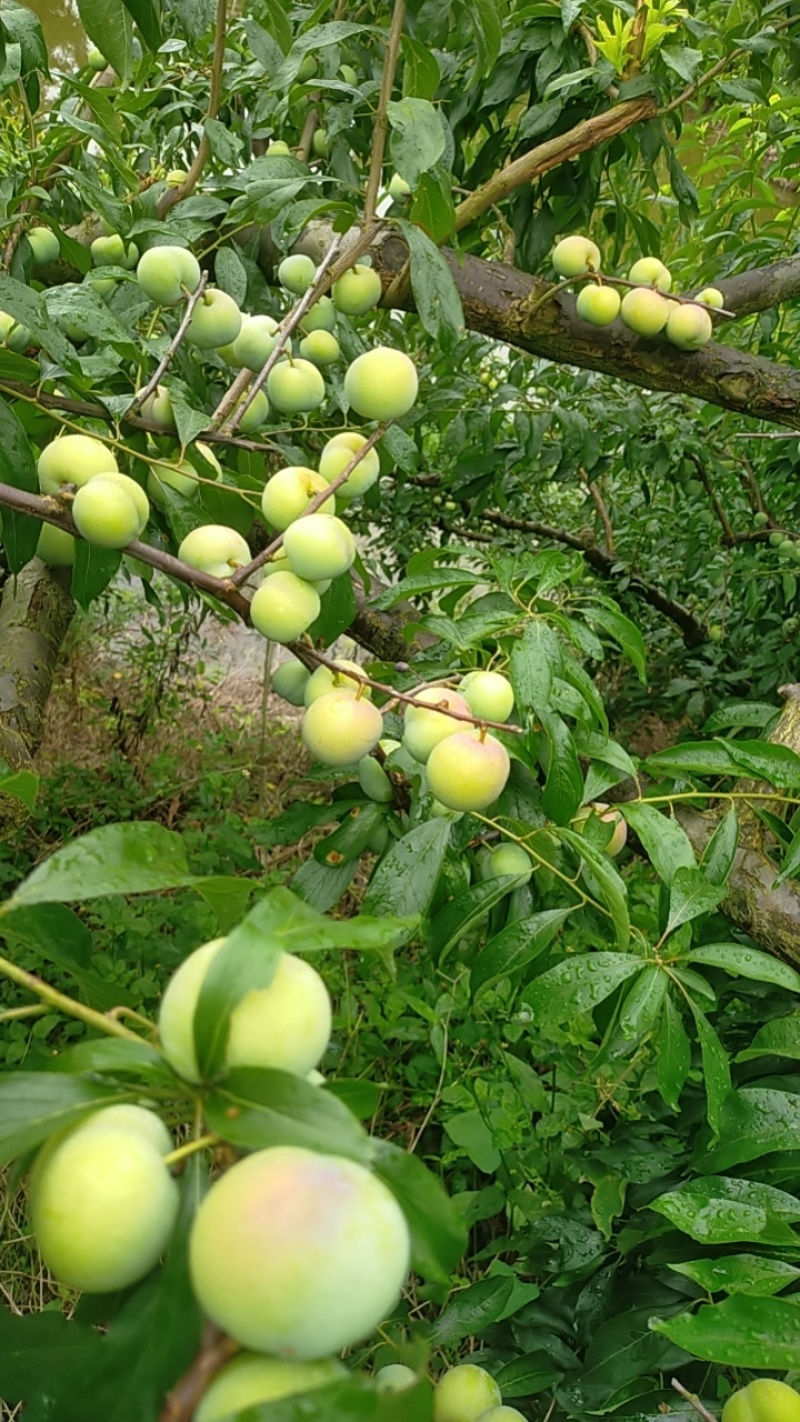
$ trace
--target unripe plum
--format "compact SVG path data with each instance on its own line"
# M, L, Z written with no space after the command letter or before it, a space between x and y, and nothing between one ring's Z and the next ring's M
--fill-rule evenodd
M140 484L134 479L117 471L110 471L100 477L123 489L135 504L139 517L139 534L143 531L148 521L150 514L150 504L147 494Z
M178 187L185 181L188 176L188 170L179 168L173 168L167 172L165 180L167 186Z
M269 315L244 316L239 334L230 347L222 347L219 352L225 360L238 368L246 368L255 373L260 370L274 350L277 340L278 323Z
M361 673L362 669L357 663L348 659L336 658L337 672L324 665L318 666L307 682L305 694L305 705L309 706L321 696L337 690L345 691L354 696L360 693L371 698L371 688L365 687L359 679L347 675L348 671Z
M237 1067L271 1068L303 1076L318 1064L327 1049L331 1027L331 1002L322 978L310 964L289 953L281 953L272 982L265 988L251 989L231 1012L224 1064L227 1070ZM178 1075L195 1083L201 1079L195 1051L193 1019L198 998L211 963L226 941L220 937L194 950L172 976L162 997L159 1018L159 1033L163 1053Z
M384 1366L374 1374L374 1387L380 1392L399 1392L415 1384L417 1380L417 1374L409 1367L400 1363L393 1363Z
M86 1127L80 1125L44 1147L45 1157L34 1171L30 1204L32 1228L44 1261L60 1283L93 1294L123 1289L143 1278L156 1265L169 1240L178 1213L178 1189L162 1159L161 1150L143 1130L127 1123L101 1125L92 1117Z
M165 245L151 248L140 258L136 271L137 280L145 293L153 302L162 305L170 305L178 302L188 293L195 291L201 279L200 267L195 257L188 249L179 246Z
M476 1422L482 1413L502 1404L502 1395L498 1385L488 1372L475 1364L460 1364L446 1371L440 1378L434 1390L433 1405L433 1422Z
M415 693L415 701L426 705L407 704L404 715L403 745L414 758L423 763L427 761L434 747L442 740L468 728L468 724L433 708L442 707L467 715L471 714L466 698L459 693L445 688L429 687Z
M188 453L179 463L172 463L157 461L150 467L147 482L147 492L152 501L160 507L164 506L162 486L167 485L185 497L197 497L201 479L209 479L202 465L202 472L198 471ZM198 440L196 448L215 472L215 480L220 479L222 474L221 466L210 447Z
M514 708L514 693L510 681L498 672L477 670L467 674L459 684L459 689L466 699L470 710L475 716L489 720L504 722L508 720Z
M330 297L324 295L319 297L312 307L304 316L300 324L301 330L305 333L310 333L317 330L325 330L331 332L335 331L336 321L336 309Z
M76 540L71 534L51 524L43 523L41 529L37 545L36 554L44 563L51 567L69 567L74 565Z
M99 475L77 490L72 506L72 515L79 532L90 543L97 546L112 549L124 548L139 536L143 526L139 507L135 499L126 487L108 477ZM118 475L118 481L127 476Z
M313 53L309 53L304 56L299 67L297 75L297 79L299 83L305 83L316 75L318 71L318 59Z
M356 70L350 65L345 63L340 66L339 72L343 81L352 86L356 86L358 82L358 76Z
M315 264L311 258L304 254L294 254L283 259L278 267L277 274L279 282L286 290L295 295L302 296L313 283L316 271Z
M703 306L687 303L679 303L670 310L665 332L667 339L679 348L690 351L697 350L711 339L713 332L712 322L707 310Z
M110 266L118 266L130 270L136 265L139 255L138 249L135 243L131 242L127 247L123 238L118 233L107 236L101 236L93 240L90 246L90 254L95 267Z
M363 264L356 264L342 275L332 286L332 299L337 310L348 316L359 316L365 314L376 306L382 296L382 284L379 275L370 267Z
M498 878L506 875L517 874L525 874L530 877L532 870L532 863L530 857L521 845L508 843L501 845L491 852L485 875L486 878Z
M215 1375L193 1415L193 1422L228 1422L245 1409L263 1403L314 1390L347 1376L347 1370L341 1362L333 1359L299 1362L252 1353L242 1353L228 1363Z
M729 1397L722 1411L722 1422L800 1422L800 1395L790 1386L780 1381L767 1378L757 1378L743 1389L736 1392Z
M165 431L175 429L175 418L170 396L168 390L164 387L159 385L155 391L145 400L141 407L141 416Z
M325 386L322 376L316 366L309 361L301 359L280 361L272 370L267 378L266 386L269 399L277 411L291 414L312 411L321 405L325 397Z
M274 474L268 481L262 493L261 508L265 520L278 531L285 532L292 523L303 515L306 509L316 496L327 488L328 480L312 469L302 466L287 466ZM319 512L332 516L336 510L335 496L331 495L319 508Z
M329 482L333 482L343 472L354 456L366 443L366 437L355 432L344 431L331 438L323 448L319 463L319 474ZM378 478L380 473L380 458L374 446L367 453L337 492L346 501L364 494Z
M448 737L433 748L427 763L428 784L432 794L449 809L470 812L484 809L495 801L505 787L510 771L509 755L502 743L488 734L483 741L468 733L461 732Z
M288 643L301 635L318 618L321 606L319 593L311 585L290 571L279 571L265 580L255 593L250 605L251 624L266 638L279 643Z
M393 173L388 186L388 193L394 201L403 202L411 195L411 188L408 182L397 173Z
M336 362L340 355L340 347L335 335L328 331L322 330L317 330L310 333L301 340L299 348L301 356L315 364L323 367Z
M111 277L88 277L85 283L103 299L106 300L113 294L117 286L117 282L115 278Z
M385 421L398 418L408 413L416 401L418 390L418 376L413 362L402 352L389 347L379 346L357 357L348 368L344 380L345 397L353 408L366 419Z
M245 434L254 432L265 425L269 417L270 412L268 399L263 390L257 390L253 396L245 411L239 418L239 430ZM249 397L248 393L245 393L236 408L239 409Z
M0 345L4 345L10 350L17 353L23 353L31 343L32 336L30 331L18 322L16 318L9 313L0 310Z
M272 1147L243 1158L214 1183L198 1209L190 1239L190 1269L196 1296L211 1320L245 1347L299 1359L321 1358L356 1344L371 1332L396 1305L409 1264L410 1244L407 1223L394 1197L380 1180L356 1162L295 1147Z
M630 271L629 280L643 285L654 286L660 292L665 293L670 290L672 282L671 273L664 263L654 257L643 257L636 261Z
M380 711L365 698L356 699L348 691L333 691L319 698L306 710L302 725L302 738L311 755L323 764L334 766L355 765L376 746L383 732L383 720Z
M649 287L639 287L628 291L622 300L620 314L624 323L639 335L651 337L659 333L665 326L670 314L670 306L663 296Z
M718 289L714 287L706 287L693 299L697 302L713 309L720 309L724 307L724 297L722 292Z
M250 562L251 554L246 539L235 530L226 526L209 524L190 531L182 541L178 551L178 558L189 566L219 578L228 578L233 570Z
M312 151L315 156L323 159L328 157L329 153L329 144L327 131L321 127L315 130L312 141Z
M616 289L607 285L586 284L579 293L576 302L576 309L579 316L588 322L602 328L612 323L620 313L621 299Z
M39 457L37 467L40 487L43 493L55 493L62 485L71 484L80 487L99 474L119 471L113 452L101 441L88 435L71 434L60 436L44 448Z
M553 267L560 276L569 278L600 270L601 256L599 248L591 240L576 234L562 239L554 248L552 254Z
M271 140L269 146L268 151L266 156L291 156L291 150L288 144L282 140Z
M241 329L242 317L238 305L227 293L217 288L212 288L204 292L194 309L186 331L186 340L203 351L230 344L235 341Z
M356 550L354 537L348 526L341 519L318 511L296 520L289 526L284 535L284 548L291 572L309 580L334 578L348 571L354 562Z
M272 673L272 688L276 694L280 696L290 704L296 706L303 706L305 689L310 677L309 671L299 659L290 658L278 665Z
M34 265L39 266L57 261L60 256L60 246L58 237L52 230L46 227L41 226L28 230L26 235L32 251Z
M107 62L101 51L98 48L94 47L89 50L86 61L89 68L96 72L102 72L107 66Z
M358 766L358 776L360 787L369 798L376 803L383 804L391 803L394 798L394 789L390 779L383 767L373 756L367 755L360 760Z

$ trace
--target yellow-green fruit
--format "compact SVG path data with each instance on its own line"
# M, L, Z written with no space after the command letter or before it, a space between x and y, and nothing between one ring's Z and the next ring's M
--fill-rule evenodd
M313 757L326 765L336 766L355 765L376 746L383 732L383 720L380 711L364 698L356 699L348 691L333 691L319 698L307 709L303 719L302 734L305 745Z
M332 579L348 571L354 562L356 550L354 537L348 526L340 518L322 513L313 513L293 522L285 532L283 545L291 572L307 580Z
M319 463L319 473L327 482L332 482L341 475L355 456L367 442L364 436L354 432L343 432L334 436L323 448ZM375 483L380 473L380 459L377 451L373 446L360 461L337 492L346 501L362 495Z
M100 72L107 67L107 62L101 51L97 48L91 48L88 53L87 58L87 64L94 72Z
M234 569L247 565L251 560L251 554L246 539L235 530L226 526L209 524L195 528L182 540L178 552L178 558L189 566L218 578L228 578Z
M532 870L532 863L530 857L522 847L512 843L501 845L492 852L486 867L485 878L497 878L513 874L525 874L530 877Z
M279 265L277 272L279 282L286 290L295 295L302 296L313 283L316 272L315 264L311 258L304 254L296 254L285 257Z
M336 324L336 309L330 297L322 295L318 299L302 319L300 327L303 332L310 333L317 330L334 331Z
M310 677L308 669L295 657L282 662L273 670L271 684L274 692L292 705L299 707L305 705L304 698L305 690Z
M37 556L50 567L68 567L74 565L76 540L72 535L61 529L43 522L40 532L36 552Z
M179 463L157 462L150 467L147 482L147 493L159 508L164 506L162 486L167 485L185 497L196 497L199 490L199 482L201 478L205 480L209 478L204 467L199 472L188 455ZM198 440L196 448L215 472L214 477L217 481L222 475L221 466L210 447Z
M141 407L141 413L142 417L164 430L170 430L175 428L175 417L169 393L166 388L159 385L156 390L145 400Z
M638 334L647 337L651 337L659 333L666 324L670 314L670 305L658 292L648 287L638 287L627 292L622 301L620 313L623 321L627 326Z
M313 54L306 54L302 60L298 70L297 77L298 82L302 83L306 82L315 76L318 71L318 62L317 57Z
M196 259L188 249L171 245L165 245L152 248L145 252L139 261L136 271L137 280L147 296L154 302L161 305L170 305L178 302L188 293L195 291L201 279L201 271Z
M81 487L97 475L119 471L113 452L103 442L88 435L72 434L59 437L44 448L39 457L37 467L40 487L43 493L55 493L62 485L69 484Z
M508 1406L501 1405L501 1406L489 1409L479 1417L478 1422L526 1422L526 1420L521 1412L515 1408Z
M388 194L396 201L403 202L411 195L411 188L407 181L401 177L398 173L394 173L388 185Z
M279 571L265 580L253 596L250 607L251 624L267 639L284 644L292 641L303 633L319 616L321 604L319 594L313 586L290 571Z
M170 1238L177 1215L179 1199L177 1187L162 1159L162 1152L142 1130L125 1122L101 1124L96 1116L45 1147L46 1156L34 1171L30 1205L33 1232L45 1263L61 1283L93 1294L123 1289L143 1278L157 1263Z
M379 275L372 268L362 264L357 264L346 272L332 285L332 299L337 310L348 316L359 316L365 314L377 305L382 295L382 285Z
M289 146L285 141L279 140L271 140L266 156L291 156L291 150Z
M476 717L494 721L506 722L514 709L514 693L510 681L498 672L476 670L466 675L459 684L459 689L466 699L469 708Z
M339 72L343 81L352 86L356 86L358 82L358 76L356 70L350 65L345 63L340 66Z
M188 170L175 168L168 171L166 175L165 181L168 186L176 187L181 185L188 176Z
M17 353L23 353L31 343L31 332L18 322L16 318L9 313L0 310L0 345L5 345L8 349Z
M242 1159L213 1184L199 1207L190 1236L190 1269L196 1297L213 1322L245 1347L298 1359L323 1358L352 1346L370 1334L395 1306L409 1266L410 1244L406 1221L395 1199L384 1184L356 1162L295 1147L273 1147Z
M110 266L119 266L130 270L135 266L139 256L138 249L134 243L128 244L127 248L124 240L120 234L112 234L94 239L90 246L90 254L95 267Z
M347 659L336 658L336 671L321 664L309 678L306 685L304 703L309 706L322 695L341 690L355 696L360 692L364 683L355 677L346 675L349 672L361 673L362 668L355 662ZM371 698L371 688L364 687L362 694Z
M255 373L259 371L272 353L277 342L278 323L269 315L244 316L239 334L231 346L222 347L219 352L228 362L238 368L246 368Z
M104 278L92 277L86 277L86 284L103 299L106 300L113 294L117 286L117 282L115 278L111 277Z
M411 1368L399 1363L387 1364L376 1372L374 1378L375 1389L381 1392L395 1392L402 1391L416 1383L417 1375Z
M601 259L600 249L591 240L576 234L562 239L554 248L552 254L553 267L560 276L569 278L600 270Z
M299 348L301 356L319 366L324 366L335 363L340 355L340 346L334 334L324 330L317 330L310 333L301 340Z
M245 1352L225 1365L212 1380L193 1415L193 1422L228 1422L245 1409L267 1402L311 1391L347 1376L347 1371L340 1361L332 1359L298 1362Z
M121 549L127 547L141 532L140 512L136 502L128 490L100 474L77 491L72 506L72 515L79 532L90 544L111 549Z
M328 481L314 470L303 466L287 466L274 474L268 481L262 493L261 504L263 516L270 525L282 533L297 519L303 515L314 498L328 487ZM335 496L331 495L320 507L319 512L330 515L336 512Z
M724 297L722 292L718 289L714 287L709 287L704 289L695 297L695 301L708 307L714 309L720 309L724 307Z
M38 266L47 264L57 261L60 256L60 246L58 236L47 227L40 226L29 230L26 235L32 251L34 265Z
M634 282L649 286L655 286L658 291L665 293L670 290L672 281L671 274L663 262L654 257L639 258L630 270L629 279Z
M307 360L280 361L272 370L267 379L267 393L274 408L282 413L294 413L309 412L319 407L325 398L325 387L323 379L317 367Z
M747 1387L733 1394L726 1403L722 1412L722 1422L800 1422L800 1395L791 1387L781 1381L765 1378L759 1378L750 1383Z
M416 368L407 355L392 348L379 346L357 357L348 368L344 382L345 395L349 405L365 418L383 421L399 418L408 413L416 401L418 390L418 378Z
M697 350L711 339L713 332L712 322L707 310L696 304L680 303L670 310L665 332L667 339L673 344L684 350Z
M315 130L312 141L312 149L315 156L323 159L328 157L329 151L329 144L327 131L323 128L319 128Z
M459 693L445 688L429 687L414 693L416 702L425 704L407 704L404 716L403 747L418 761L425 763L436 745L444 739L468 728L468 724L447 715L445 710L454 710L465 715L471 714L466 698Z
M391 803L394 798L394 790L390 779L383 767L373 756L367 755L360 760L358 766L358 777L361 788L368 797L376 803L383 804Z
M510 770L510 760L505 747L493 736L487 735L483 741L468 733L460 732L443 740L432 750L427 762L427 775L430 792L449 809L470 812L484 809L494 802L505 787Z
M140 484L134 479L117 471L110 471L100 477L123 489L132 500L136 507L139 519L139 534L143 531L148 521L150 514L150 504L147 494Z
M591 324L601 327L611 324L620 313L621 299L616 289L607 285L600 286L593 284L583 286L576 299L576 309L579 316Z
M434 1422L476 1422L482 1413L503 1403L500 1388L488 1372L474 1364L461 1364L442 1374L434 1390L433 1407Z
M186 340L203 351L232 344L240 333L242 318L238 305L225 291L215 288L205 291L195 307L186 331Z
M225 1068L246 1067L270 1068L303 1076L318 1064L327 1049L331 1027L331 1002L322 978L310 964L290 953L281 953L271 984L264 988L250 989L231 1012L224 1062ZM201 1077L195 1051L193 1019L198 998L209 967L226 940L220 937L200 947L185 960L171 978L162 997L159 1018L159 1033L162 1050L174 1070L185 1079L196 1083Z
M252 433L263 427L268 421L270 412L268 399L263 390L257 390L251 399L247 392L237 406L237 411L249 398L250 402L244 412L239 419L239 431L244 434Z

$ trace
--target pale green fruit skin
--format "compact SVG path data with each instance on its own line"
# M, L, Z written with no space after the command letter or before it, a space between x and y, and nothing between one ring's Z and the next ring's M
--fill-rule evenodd
M15 317L6 312L0 311L0 344L5 345L8 349L17 353L21 353L25 351L31 342L31 332L17 321Z
M274 367L267 378L267 393L274 408L282 413L292 414L312 411L321 405L325 397L325 387L323 379L317 367L307 360L282 361Z
M312 469L302 466L288 466L272 475L262 492L261 505L262 513L266 521L279 532L285 532L294 521L303 515L310 502L327 488L327 480ZM319 512L332 516L336 510L335 496L331 495L320 507Z
M373 756L367 755L360 760L358 766L358 777L361 788L368 797L376 803L383 804L391 803L394 798L394 790L390 779L383 767Z
M162 485L167 485L187 497L197 497L200 485L200 479L208 479L205 470L198 472L188 455L178 464L158 462L150 467L147 482L147 492L152 501L160 507L164 505ZM199 440L195 446L215 470L215 480L221 478L222 470L218 460L209 446Z
M135 504L139 518L139 534L143 531L148 521L150 514L150 505L148 497L145 491L137 481L126 475L116 471L112 471L107 474L100 476L125 491Z
M215 288L205 291L195 307L186 332L187 341L202 350L209 350L233 343L241 331L242 315L236 302L224 291Z
M74 565L76 541L72 535L61 529L49 524L43 523L37 544L36 555L50 567L70 567Z
M435 1388L433 1399L433 1422L476 1422L482 1413L503 1403L500 1388L491 1376L483 1369L473 1364L461 1364L443 1373Z
M598 286L593 284L583 286L576 300L576 309L579 316L591 324L601 327L609 325L620 315L621 299L615 288L606 285Z
M340 66L339 72L343 81L354 87L358 82L358 76L356 70L350 65L345 63Z
M627 841L627 823L621 813L604 802L594 802L581 808L574 818L574 824L580 832L591 814L597 815L603 823L614 826L613 832L608 841L603 847L605 852L613 857L621 851Z
M318 592L308 583L290 571L279 571L265 580L255 593L250 605L250 615L252 624L266 639L280 643L287 643L299 637L319 616L321 603Z
M86 62L89 68L96 72L102 72L107 66L107 61L99 49L95 48L91 48L88 53Z
M333 766L348 766L357 764L376 746L383 732L383 720L380 711L364 698L358 700L346 691L334 691L317 699L306 711L302 726L302 738L311 755L323 764Z
M90 245L90 251L94 267L100 267L109 265L122 267L129 270L135 266L139 257L138 249L134 243L128 244L127 249L123 238L119 234L97 237Z
M620 313L623 321L627 326L638 334L647 337L652 337L662 331L670 315L670 307L667 301L657 292L647 287L640 287L628 291L622 300Z
M60 246L58 236L47 227L37 227L29 230L26 235L32 250L34 265L38 266L47 264L57 261L60 256Z
M119 471L114 455L103 442L87 435L72 434L61 436L46 446L40 454L37 466L40 488L43 493L55 493L62 485L73 484L80 488L97 475Z
M276 694L280 696L290 704L299 707L305 705L304 698L305 690L310 677L308 669L296 657L280 663L272 673L272 688Z
M159 386L144 402L141 408L142 417L164 430L170 430L175 428L175 421L173 409L169 393L164 387Z
M600 270L601 258L600 249L589 239L575 234L562 239L552 251L552 264L558 274L566 278L576 277L590 271Z
M239 420L239 431L245 434L254 432L263 427L268 421L270 412L268 399L263 390L258 390L252 399L245 412ZM243 396L242 405L247 396Z
M132 1104L123 1103L101 1109L85 1118L80 1124L81 1131L100 1129L104 1129L108 1126L119 1127L139 1133L154 1146L161 1156L173 1151L174 1144L169 1131L162 1119L152 1110Z
M374 1374L374 1386L380 1392L395 1392L402 1391L416 1383L417 1375L411 1368L399 1363L387 1364Z
M750 1383L747 1387L733 1394L726 1402L722 1412L722 1422L800 1422L800 1394L783 1382L765 1378L759 1378Z
M709 287L704 289L695 297L695 301L708 307L714 309L720 309L724 307L724 297L722 292L718 289L714 287Z
M301 330L307 334L317 330L334 331L336 326L336 309L330 297L323 295L318 299L302 319Z
M486 878L496 878L512 874L525 874L530 877L532 870L532 863L530 857L522 847L511 843L499 846L491 853L486 872Z
M396 201L404 201L411 195L411 188L407 181L401 177L398 173L394 173L388 185L388 194Z
M170 1238L178 1212L178 1187L163 1163L161 1153L143 1131L128 1124L99 1126L90 1121L88 1128L71 1131L52 1148L36 1173L31 1193L31 1223L44 1262L61 1283L91 1293L105 1293L126 1287L144 1277L157 1263Z
M334 691L345 691L353 696L357 695L362 685L358 679L347 675L347 671L360 673L362 669L357 663L348 659L336 658L336 666L340 669L338 673L323 665L318 666L307 682L304 701L305 706L309 706L320 697ZM371 698L371 688L365 687L361 695Z
M291 150L288 144L282 140L274 140L270 142L267 156L291 156Z
M299 67L297 75L297 81L301 83L306 82L315 76L318 71L318 60L314 54L310 53L305 55Z
M672 278L669 269L656 257L644 257L635 262L629 273L629 280L648 286L655 286L659 292L665 293L671 290Z
M336 362L340 355L340 348L337 339L331 332L323 330L317 330L310 333L301 340L299 348L301 356L315 364L323 367Z
M480 1415L477 1422L526 1422L523 1414L513 1407L501 1405L495 1408L491 1408Z
M332 483L347 467L353 457L366 443L366 437L355 432L342 432L329 440L322 450L319 465L320 476ZM364 457L337 492L346 500L361 496L373 485L380 475L380 459L374 446Z
M416 401L418 392L418 376L412 361L404 353L389 347L376 347L355 359L348 368L344 381L345 396L352 408L365 418L382 421L399 418L408 413Z
M200 281L201 271L195 257L188 249L176 246L159 246L147 250L139 260L136 270L137 280L145 293L155 304L166 305L175 304L185 296L184 288L193 293Z
M379 276L372 268L362 264L357 264L339 278L333 285L331 294L334 305L339 312L348 316L357 316L364 315L378 304L382 294L382 284Z
M303 1076L318 1064L328 1045L331 1028L331 1002L323 980L311 965L292 954L282 953L272 982L265 988L250 990L232 1011L225 1055L225 1069L240 1067L272 1068ZM199 1082L200 1076L194 1045L193 1019L197 1001L210 964L226 940L219 937L189 955L170 980L162 998L159 1016L159 1032L162 1049L172 1068L187 1081Z
M255 373L259 371L272 353L277 342L276 333L279 324L268 314L244 317L240 332L229 351L224 348L224 358L239 368L246 368Z
M193 1422L227 1422L245 1408L316 1389L347 1376L347 1370L341 1362L332 1359L307 1362L297 1362L255 1354L242 1354L224 1366L211 1382L193 1416Z
M316 271L315 264L311 258L304 254L294 254L283 259L278 267L277 274L279 282L286 290L295 295L302 296L313 283Z
M228 578L234 569L245 565L251 561L251 554L246 539L235 530L227 526L210 524L193 529L183 540L178 551L178 558L191 567L219 578Z
M312 149L315 156L323 159L328 157L329 153L329 145L327 131L323 128L318 128L314 133L312 141Z
M139 510L136 503L126 489L101 476L97 476L78 490L72 505L72 515L79 532L86 541L96 546L112 549L126 548L138 535L141 530Z
M322 513L313 513L295 521L286 529L284 536L284 547L290 570L299 577L311 580L332 579L348 571L354 562L356 549L352 532L340 518Z
M211 1319L245 1347L297 1359L312 1359L332 1355L368 1336L395 1306L409 1265L410 1248L407 1224L393 1196L379 1180L355 1162L294 1147L274 1147L243 1158L214 1183L198 1209L190 1239L190 1269L196 1297Z
M95 278L87 278L87 283L102 299L106 299L113 294L118 282L112 277L104 278Z
M188 175L188 170L175 168L168 171L166 175L165 181L168 186L179 186L184 182Z
M500 673L478 670L467 675L460 683L459 689L466 699L470 710L476 716L495 721L506 722L514 710L514 693L510 681Z
M483 742L471 735L461 732L447 738L434 747L427 761L428 784L432 794L450 809L471 812L484 809L494 802L505 787L510 770L510 761L505 747L489 734Z
M691 351L697 350L711 340L713 329L711 318L706 310L701 305L679 304L670 311L665 331L667 339L673 344L681 349Z
M449 736L468 729L467 723L455 719L438 710L429 710L417 705L407 704L404 716L403 746L418 762L425 763L436 745ZM446 688L430 687L415 693L415 699L433 708L444 704L447 708L465 714L471 714L466 698L459 693Z

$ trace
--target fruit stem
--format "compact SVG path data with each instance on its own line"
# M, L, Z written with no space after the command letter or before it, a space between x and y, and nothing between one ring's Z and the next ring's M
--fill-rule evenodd
M49 1007L55 1008L69 1016L77 1018L107 1034L137 1041L142 1040L137 1034L111 1018L82 1004L53 988L41 979L23 969L4 957L0 957L0 975L8 978L40 998Z
M169 1167L182 1161L193 1154L216 1145L220 1139L216 1134L210 1133L192 1140L174 1150L163 1157L163 1163Z
M706 1422L717 1422L717 1420L711 1412L707 1410L696 1395L689 1392L674 1376L671 1380L671 1385L698 1413Z

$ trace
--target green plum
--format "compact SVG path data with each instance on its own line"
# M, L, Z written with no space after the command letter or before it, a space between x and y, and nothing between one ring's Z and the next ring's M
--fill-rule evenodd
M468 812L483 810L495 801L505 788L510 771L510 762L507 750L495 737L488 735L482 740L469 733L459 732L444 739L433 748L427 762L428 785L432 794L449 809Z
M344 381L345 396L351 406L366 419L384 421L399 418L408 413L415 403L418 392L418 378L416 368L407 355L393 348L379 346L357 357L348 367Z
M365 698L356 699L349 691L341 690L328 693L314 701L308 708L303 719L302 730L303 741L312 756L323 764L335 766L356 765L377 745L383 733L383 719L380 711Z
M281 570L266 579L254 594L250 606L251 624L267 639L283 644L296 640L319 616L321 607L319 594L313 586L290 571Z

